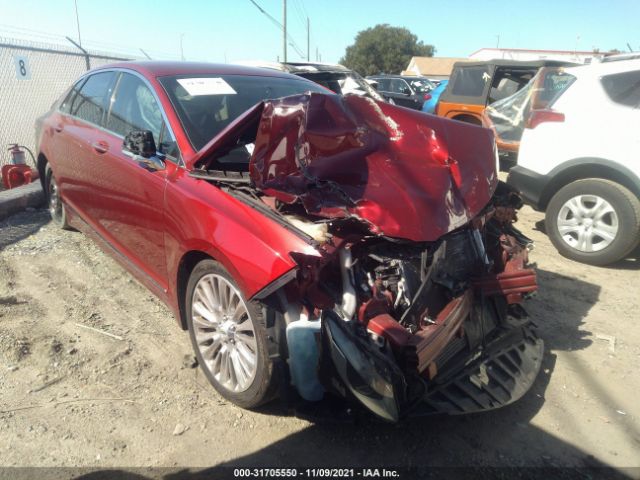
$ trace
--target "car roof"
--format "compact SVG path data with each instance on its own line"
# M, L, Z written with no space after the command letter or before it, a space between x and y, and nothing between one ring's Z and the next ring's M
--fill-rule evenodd
M247 61L241 61L237 62L237 65L249 66L269 69L296 74L333 73L351 73L354 71L342 65L337 64L302 62L278 62L255 60L249 60Z
M293 71L305 71L312 72L316 71L321 72L351 72L352 70L342 65L338 64L321 63L303 62L287 62L283 64L293 69Z
M424 76L410 75L406 75L386 74L379 74L375 75L371 75L366 77L367 78L400 78L405 79L428 80L428 77Z
M123 68L133 70L147 77L160 77L172 75L184 75L207 74L261 76L292 78L299 78L284 72L276 70L231 64L220 64L200 62L166 61L128 61L109 64L93 69L95 71L112 68Z
M599 76L612 74L640 70L640 59L631 59L627 60L620 60L611 62L595 63L567 68L564 71L576 76Z
M495 59L495 60L471 62L463 61L465 62L457 62L454 64L454 68L492 65L495 66L522 67L526 68L531 67L539 68L547 66L577 66L578 64L571 62L555 60L544 60L524 61L520 61L501 59Z

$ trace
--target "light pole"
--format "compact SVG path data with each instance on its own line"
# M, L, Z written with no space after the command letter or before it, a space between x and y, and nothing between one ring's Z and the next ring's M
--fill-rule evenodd
M283 60L285 64L287 61L287 4L286 0L283 0Z
M183 38L185 34L183 33L181 33L180 36L180 48L181 60L184 61L185 59L183 49Z

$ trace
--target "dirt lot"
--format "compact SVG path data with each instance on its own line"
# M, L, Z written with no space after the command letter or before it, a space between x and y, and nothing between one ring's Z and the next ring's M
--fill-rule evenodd
M55 230L44 211L23 212L0 224L0 466L89 466L102 468L150 465L204 467L219 465L265 466L416 465L445 466L640 466L640 377L637 370L640 363L640 261L637 256L613 268L599 268L576 264L560 257L540 230L542 215L525 208L521 214L520 228L537 242L531 258L538 264L540 293L526 305L538 324L547 348L542 372L532 390L518 403L497 411L460 417L430 417L394 426L372 421L311 421L295 417L278 402L259 412L244 411L219 398L197 369L191 368L191 350L187 335L181 332L169 311L108 256L80 233ZM92 327L115 336L108 336L80 326Z

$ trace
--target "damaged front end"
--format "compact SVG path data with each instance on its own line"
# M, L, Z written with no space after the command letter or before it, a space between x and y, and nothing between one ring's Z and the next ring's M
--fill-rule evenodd
M287 358L292 382L304 400L320 400L327 391L358 402L383 419L395 422L406 415L442 412L457 414L496 408L517 400L530 388L539 370L544 348L520 302L537 289L535 272L526 266L530 241L513 226L521 199L505 184L497 181L495 145L490 131L355 96L309 94L265 102L252 108L209 144L192 175L212 181L233 196L249 204L308 241L312 251L287 252L298 268L262 290L254 297L268 302L280 312L287 345L279 351ZM248 164L236 168L228 160L245 148Z

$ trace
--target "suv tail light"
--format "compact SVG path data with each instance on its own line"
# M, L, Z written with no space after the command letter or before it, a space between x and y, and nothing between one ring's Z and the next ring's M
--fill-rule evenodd
M424 101L427 101L431 99L433 97L429 94L424 94Z
M541 109L539 110L532 110L527 120L526 124L526 128L533 129L537 126L542 123L549 122L564 122L565 118L565 114L549 109Z

